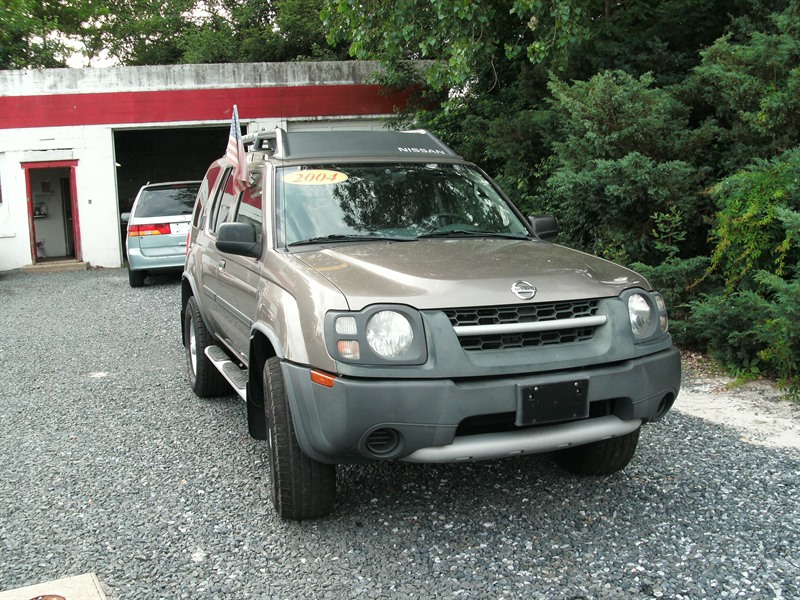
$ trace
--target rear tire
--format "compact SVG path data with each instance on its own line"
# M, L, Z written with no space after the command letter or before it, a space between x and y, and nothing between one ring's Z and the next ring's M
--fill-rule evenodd
M561 466L570 472L578 475L599 476L612 474L622 469L628 465L634 456L638 443L640 428L632 432L622 436L570 448L557 452L556 457Z
M336 473L335 465L321 463L307 456L301 449L297 441L291 412L285 391L279 358L273 357L266 361L263 373L264 404L268 426L269 461L272 482L273 502L276 512L281 518L297 520L319 518L327 515L334 510L336 491Z
M232 390L222 375L214 366L206 355L205 350L207 346L212 345L214 341L203 320L196 302L193 296L187 301L184 318L184 343L186 351L188 376L190 384L195 394L201 397L217 397L230 394Z
M128 270L129 281L130 287L135 288L142 287L144 284L144 271L137 271L131 270L129 265Z

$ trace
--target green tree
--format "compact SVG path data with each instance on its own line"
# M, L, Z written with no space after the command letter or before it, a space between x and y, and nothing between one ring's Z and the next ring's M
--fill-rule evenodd
M570 78L585 79L607 69L623 70L636 77L648 72L652 73L658 85L680 84L701 60L700 51L731 30L732 19L745 19L753 27L766 23L775 5L785 4L785 0L626 0L622 2L608 2L605 18L592 20L587 41L574 49L571 55Z
M0 0L0 69L45 68L65 66L67 59L72 52L68 42L81 40L84 33L84 23L92 18L100 8L90 0L77 0L73 2L60 2L56 0Z
M541 63L547 58L564 53L566 49L586 36L591 7L598 4L587 0L499 0L495 2L473 2L469 0L411 0L404 2L389 0L325 0L322 19L329 31L328 41L348 43L351 56L360 59L379 59L389 65L391 74L404 75L398 65L409 60L430 60L416 72L426 84L436 91L445 91L453 95L485 90L502 83L509 62L514 63L520 60Z
M701 53L702 61L683 85L683 95L705 119L701 131L710 147L710 156L715 161L709 164L717 176L723 177L747 165L754 158L770 158L793 147L800 138L800 1L790 0L783 10L772 14L765 24L758 26L744 19L733 32L720 38Z
M563 220L566 243L621 261L657 262L662 256L661 240L654 233L658 213L678 214L689 229L689 245L701 243L704 235L695 225L698 221L697 172L691 164L682 160L688 121L688 109L664 90L653 87L653 78L647 74L637 79L621 71L598 74L588 81L569 84L556 80L551 83L552 101L559 137L553 144L553 170L540 201L543 208L558 215Z
M181 41L183 51L182 62L191 63L230 62L278 62L307 59L320 60L338 60L348 57L343 48L328 47L320 15L322 0L249 0L245 2L227 0L218 8L217 13L194 24Z
M290 61L301 59L337 59L346 57L345 51L327 46L320 16L322 0L207 0L201 3L196 0L176 0L167 4L150 0L120 0L109 13L88 23L88 37L90 52L102 48L124 65Z

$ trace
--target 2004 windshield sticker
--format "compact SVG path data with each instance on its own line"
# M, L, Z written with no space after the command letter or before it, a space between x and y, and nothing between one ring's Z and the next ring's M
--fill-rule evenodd
M308 170L302 170L288 174L283 177L283 181L288 184L301 185L328 185L341 183L347 180L348 176L344 173L338 171L319 169L312 169Z

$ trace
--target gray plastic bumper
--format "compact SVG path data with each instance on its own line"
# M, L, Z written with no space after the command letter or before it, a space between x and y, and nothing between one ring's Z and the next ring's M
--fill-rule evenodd
M298 441L304 452L316 460L331 463L359 463L385 459L396 459L426 462L445 462L494 458L516 454L543 452L626 434L644 422L661 418L671 407L678 394L680 383L680 358L677 349L671 349L624 362L583 369L525 375L461 380L435 379L386 379L338 378L331 389L311 382L308 368L286 362L281 365ZM613 400L613 414L501 433L456 436L459 424L469 417L517 412L521 388L577 380L588 381L588 403ZM378 430L390 430L399 440L392 452L375 453L368 442Z

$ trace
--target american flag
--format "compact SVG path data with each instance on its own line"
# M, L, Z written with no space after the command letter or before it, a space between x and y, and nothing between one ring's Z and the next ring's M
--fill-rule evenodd
M247 187L248 176L248 172L238 116L238 107L234 105L233 110L231 126L228 143L225 156L231 163L234 167L232 175L234 179L234 193L237 194Z

